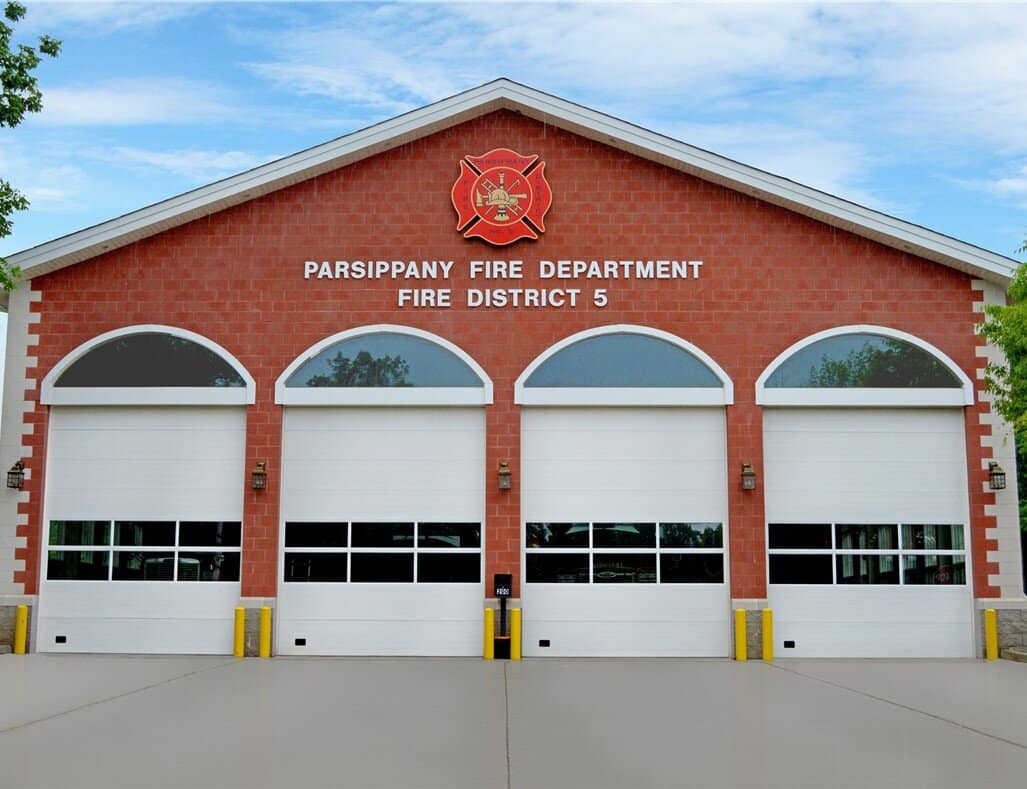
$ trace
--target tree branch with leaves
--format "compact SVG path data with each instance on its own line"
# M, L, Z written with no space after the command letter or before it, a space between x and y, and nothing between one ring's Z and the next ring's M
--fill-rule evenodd
M37 48L24 44L13 45L14 24L24 18L27 8L18 2L7 2L0 26L0 127L10 128L19 125L27 113L39 113L42 109L42 95L33 72L40 64L44 55L55 59L60 52L60 42L48 36L40 36ZM27 209L29 201L6 180L0 179L0 239L11 234L13 224L11 217L15 212ZM0 256L0 286L8 292L17 286L21 271Z

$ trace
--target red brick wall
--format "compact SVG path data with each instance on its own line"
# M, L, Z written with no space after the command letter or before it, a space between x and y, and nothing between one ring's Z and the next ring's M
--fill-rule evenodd
M528 363L553 343L577 331L612 323L639 324L671 332L705 350L734 380L736 404L728 409L732 597L765 597L764 522L761 492L743 493L737 483L741 462L752 462L762 479L762 421L754 400L754 380L785 347L814 332L844 324L871 323L910 332L941 348L973 378L976 365L970 277L512 113L498 112L34 281L43 292L37 380L75 346L104 331L139 323L169 324L204 334L233 353L258 381L257 404L249 408L247 465L268 459L271 480L265 492L246 491L243 595L275 595L281 412L273 403L273 381L296 356L323 338L348 328L377 323L403 324L437 333L463 348L482 365L495 383L495 401L487 416L487 578L504 570L519 575L519 411L513 403L513 383ZM601 310L586 303L576 309L469 309L461 306L432 310L396 307L397 281L304 281L303 260L455 259L453 293L490 284L466 279L466 262L475 259L703 259L700 280L591 282L585 288L609 286L609 305ZM449 195L462 155L479 155L497 146L541 155L555 196L543 238L498 249L459 236ZM976 595L989 594L983 561L983 495L973 495ZM40 511L31 505L26 592L36 591ZM979 485L980 449L973 426L967 426L972 485ZM494 472L500 460L510 461L514 483L510 492L497 492ZM562 283L534 281L534 266L525 265L525 280L491 286L560 287Z

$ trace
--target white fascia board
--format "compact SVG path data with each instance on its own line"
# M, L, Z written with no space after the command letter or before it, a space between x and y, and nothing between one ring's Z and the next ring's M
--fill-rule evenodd
M247 387L51 387L43 391L41 398L43 404L52 406L67 405L134 405L138 406L169 405L245 406L253 402Z
M503 107L608 145L803 214L892 247L918 255L1007 287L1019 262L709 152L587 108L504 79L500 79L307 150L101 224L9 256L30 277L52 271L362 159Z
M757 404L762 406L821 407L962 407L973 404L972 393L968 394L961 388L855 388L851 389L831 388L762 388L757 393Z
M723 387L682 387L678 388L612 387L597 388L575 387L524 387L516 401L521 406L675 406L722 406L731 404L731 399Z
M902 250L978 275L983 279L1007 286L1020 262L1015 260L800 184L584 107L513 84L510 91L525 105L543 113L545 117L527 115L600 142L742 192ZM555 117L564 123L551 123Z
M483 406L491 404L491 398L487 396L484 387L439 387L405 388L362 387L352 388L329 387L303 388L282 387L276 399L276 404L291 406L357 406L380 407L413 406Z

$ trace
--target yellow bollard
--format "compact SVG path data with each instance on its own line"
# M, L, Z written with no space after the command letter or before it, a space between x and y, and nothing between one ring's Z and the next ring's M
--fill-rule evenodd
M26 651L28 612L28 607L25 605L18 605L16 609L15 634L14 638L13 653L19 655L24 655Z
M271 654L271 607L261 607L260 612L259 641L259 657L264 658L269 658Z
M773 621L772 609L767 608L762 610L762 660L771 662L774 658Z
M488 660L493 660L495 652L495 610L487 607L484 611L483 634L483 659Z
M521 609L515 608L510 610L510 628L511 632L510 643L510 659L516 661L521 660L522 652L522 624Z
M994 609L986 609L984 612L985 644L986 660L997 660L999 656L997 620L997 611Z
M245 609L242 607L236 607L234 614L234 657L241 658L245 656Z
M739 661L747 661L747 656L746 611L743 609L735 609L735 659Z

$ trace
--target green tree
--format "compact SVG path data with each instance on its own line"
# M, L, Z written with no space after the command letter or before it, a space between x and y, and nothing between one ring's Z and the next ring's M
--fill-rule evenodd
M0 127L13 127L21 123L27 113L36 113L42 110L42 95L33 72L41 61L41 55L56 57L60 49L60 42L48 36L40 36L38 48L22 44L12 47L13 24L21 20L26 12L26 7L18 2L6 2L4 13L4 21L0 21ZM11 215L28 207L29 201L7 181L0 178L0 238L8 236L12 229ZM0 287L9 292L16 286L21 273L17 266L13 266L0 256Z
M1022 555L1025 588L1027 588L1027 262L1018 268L1008 291L1008 304L987 306L985 310L987 318L980 328L981 335L1004 352L1006 365L989 364L985 370L986 389L994 395L993 406L1013 428L1016 448ZM1017 253L1027 253L1027 239L1025 241Z

